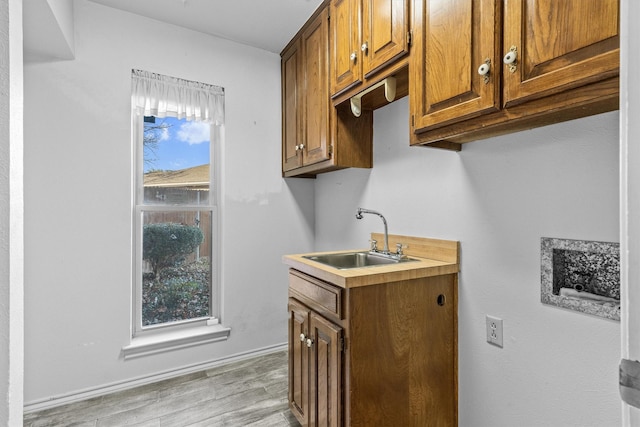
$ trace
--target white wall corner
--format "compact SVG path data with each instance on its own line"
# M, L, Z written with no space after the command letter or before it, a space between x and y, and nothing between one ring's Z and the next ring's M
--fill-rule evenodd
M23 284L24 280L23 207L23 57L22 30L22 0L10 0L0 3L0 425L22 425L23 413L24 321Z
M640 360L640 317L632 307L638 306L640 299L640 264L638 260L640 252L640 198L638 194L640 171L637 167L640 162L640 147L636 144L640 134L640 125L637 121L640 104L640 85L633 71L640 65L640 57L637 53L637 41L640 36L640 27L632 24L640 14L640 4L632 0L620 0L620 43L621 47L620 70L620 228L621 272L621 358L632 360ZM623 426L640 426L640 410L622 403Z
M75 58L74 13L73 0L49 0L45 1L24 1L24 53L26 61L36 61L56 59L70 60Z

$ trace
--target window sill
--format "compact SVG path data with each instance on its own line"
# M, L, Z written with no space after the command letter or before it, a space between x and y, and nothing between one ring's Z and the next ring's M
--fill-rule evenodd
M179 349L226 340L227 340L231 329L218 324L195 327L176 331L170 331L147 336L133 338L130 344L122 348L123 355L125 360L162 353Z

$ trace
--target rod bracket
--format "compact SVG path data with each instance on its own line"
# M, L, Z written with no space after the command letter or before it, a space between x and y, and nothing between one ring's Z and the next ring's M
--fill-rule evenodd
M389 103L395 100L396 92L396 77L390 76L366 89L350 98L351 110L355 117L360 117L362 112L362 97L379 88L384 86L384 90L385 98Z

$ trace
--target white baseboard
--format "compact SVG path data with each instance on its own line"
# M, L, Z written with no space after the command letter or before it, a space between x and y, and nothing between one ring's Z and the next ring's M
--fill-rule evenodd
M191 365L154 374L150 375L112 383L52 397L28 402L24 404L24 413L30 413L84 400L152 383L213 368L219 366L252 358L288 349L287 343L283 343L225 357L203 363Z

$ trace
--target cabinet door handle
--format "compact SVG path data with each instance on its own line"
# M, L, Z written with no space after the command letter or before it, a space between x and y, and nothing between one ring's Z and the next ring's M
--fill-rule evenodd
M490 70L490 63L483 63L478 69L478 74L482 76L484 76L488 74Z
M483 80L485 84L489 83L489 76L491 67L491 63L490 59L487 58L484 63L479 66L478 70L478 74L483 77Z
M311 338L307 338L306 343L307 347L311 348L313 344L313 340Z
M368 53L368 42L366 42L361 45L361 51L366 54Z
M517 67L517 50L516 46L511 46L510 50L505 55L503 59L504 64L509 66L509 71L512 73L516 71Z
M356 52L352 52L350 56L350 60L353 62L355 62L357 59L357 54Z

